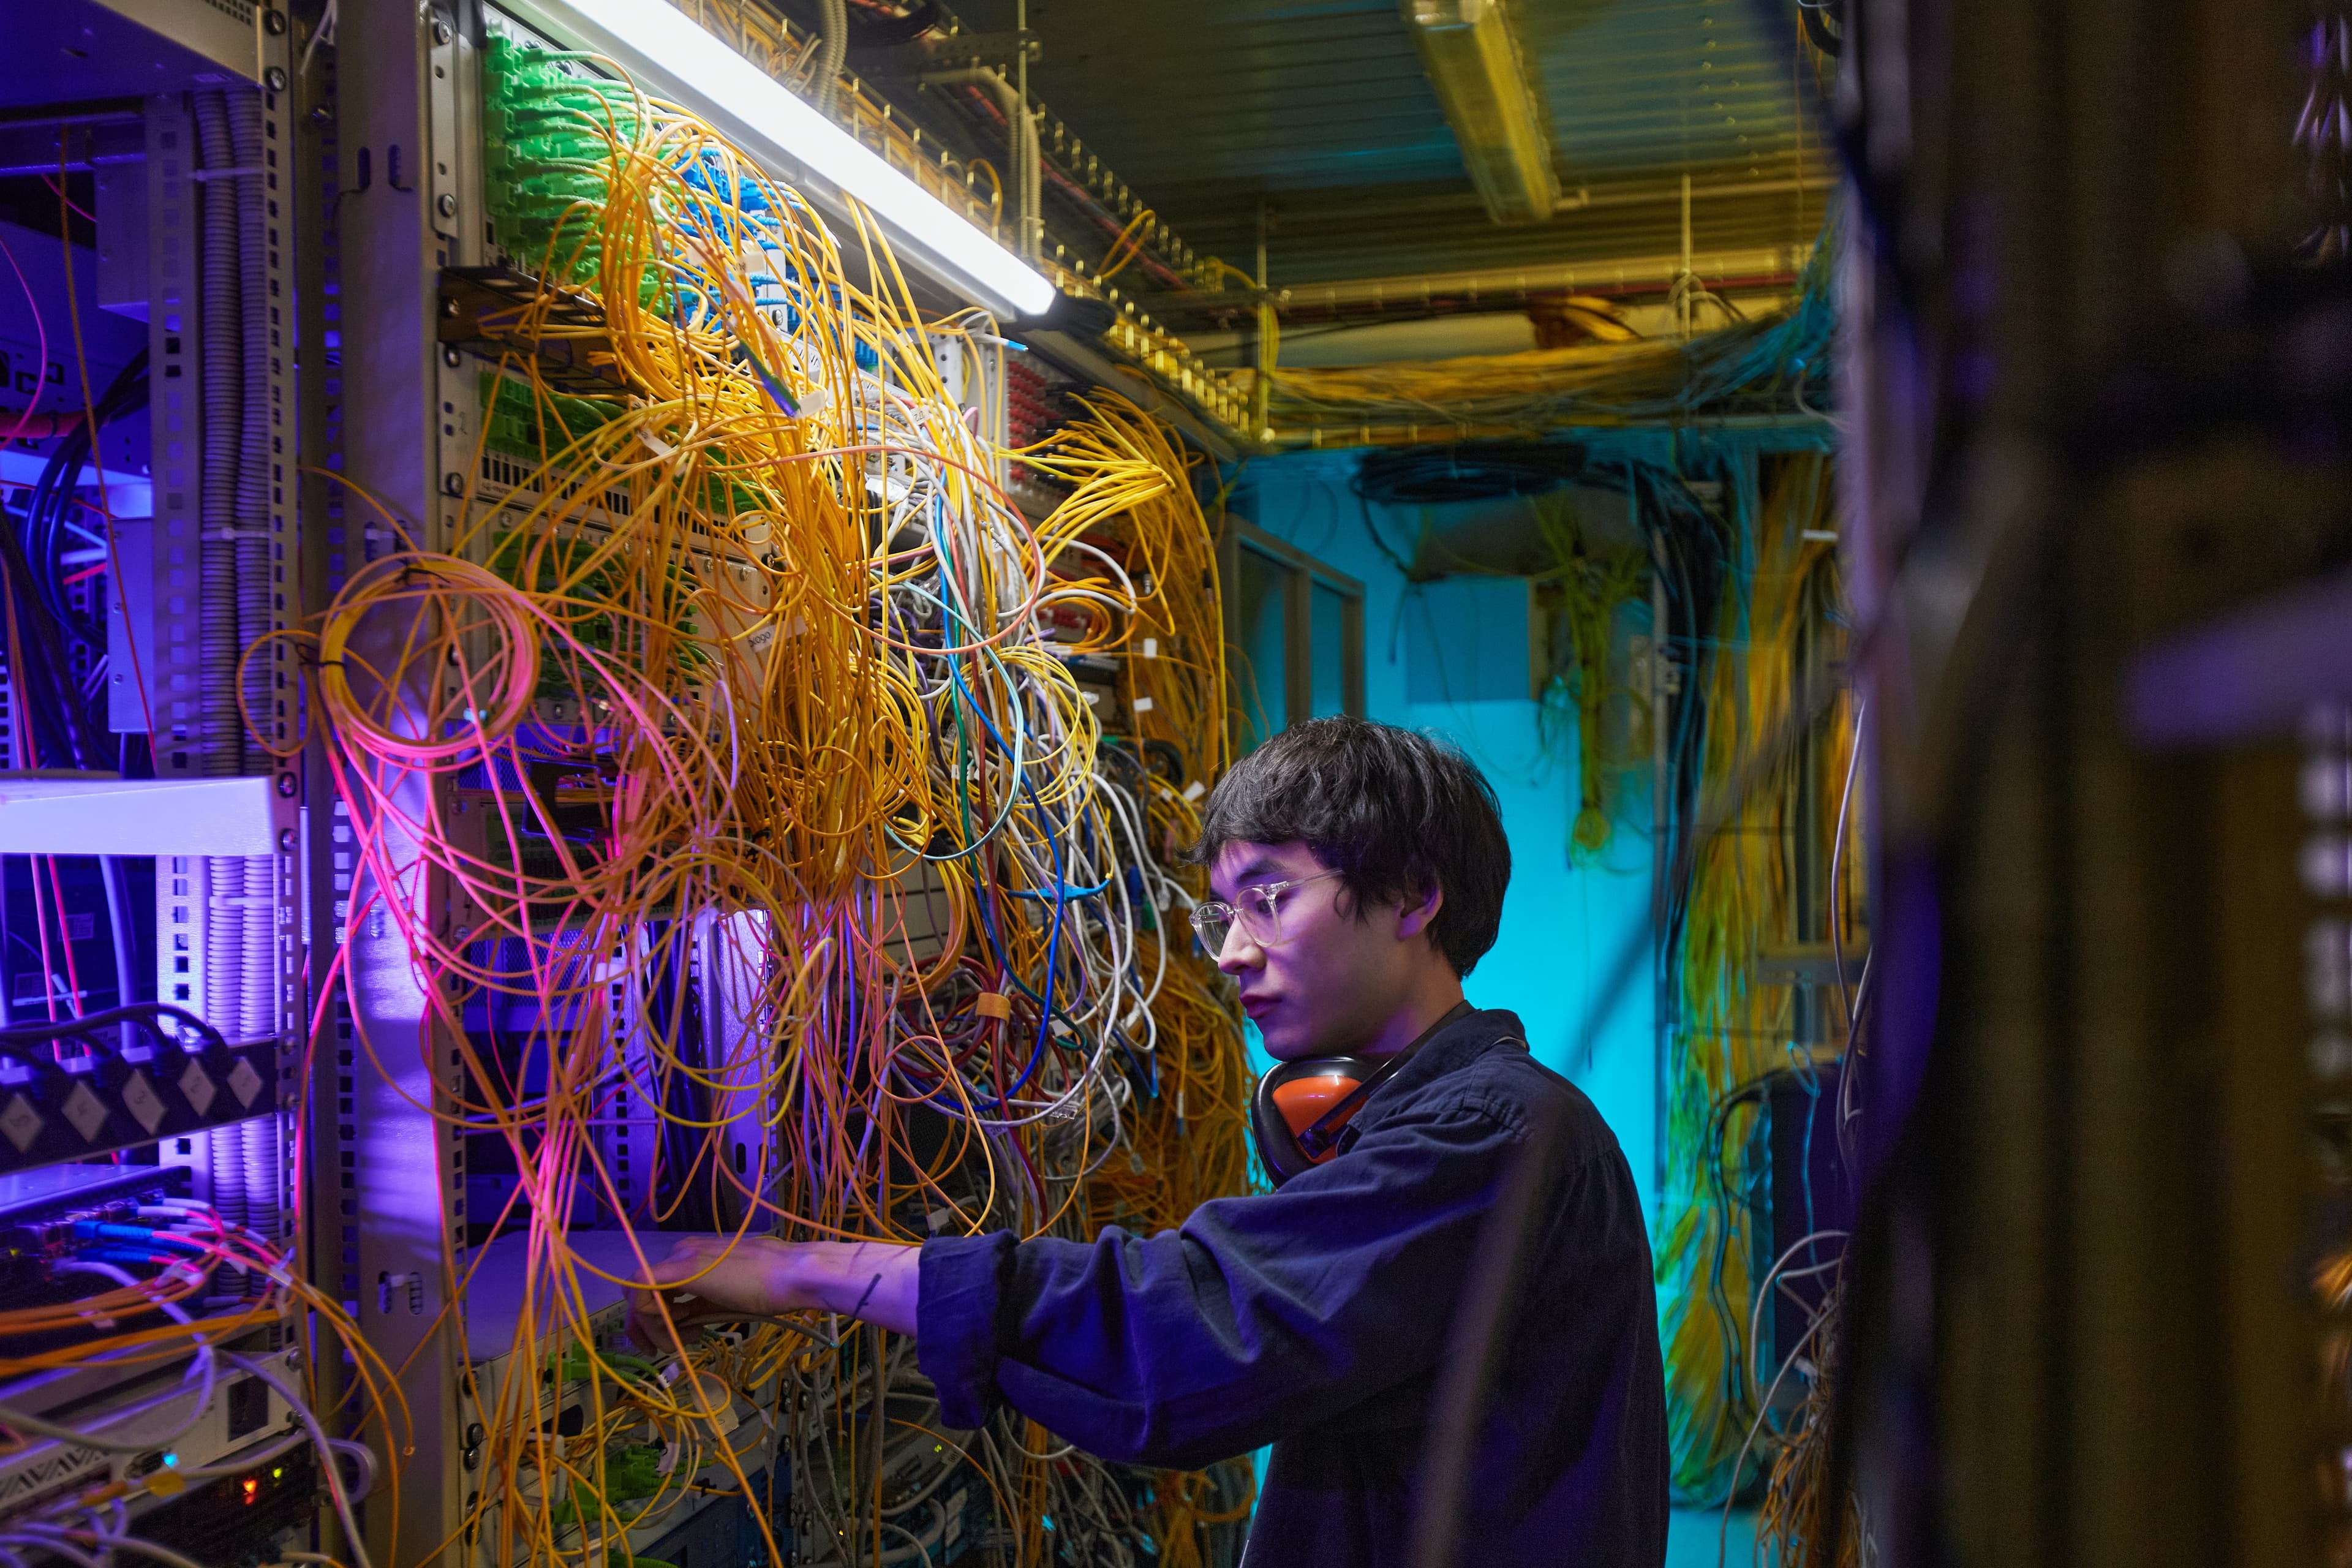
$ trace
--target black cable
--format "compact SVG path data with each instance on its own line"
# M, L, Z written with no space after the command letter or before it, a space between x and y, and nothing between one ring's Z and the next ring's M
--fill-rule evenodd
M52 616L82 643L102 650L107 640L102 622L76 612L66 592L61 557L67 547L68 517L83 467L90 466L103 486L103 456L92 439L92 418L85 417L70 426L53 448L35 485L24 521L25 553L37 568L36 584ZM142 347L107 386L92 410L99 431L145 406L149 396L148 353Z
M227 1050L227 1043L216 1028L187 1010L166 1003L131 1004L77 1017L20 1025L0 1029L0 1052L72 1042L90 1049L117 1050L122 1035L114 1031L122 1025L148 1036L155 1044L180 1047L184 1042L206 1049Z
M0 585L13 610L16 637L0 647L12 683L24 707L31 755L16 759L24 767L88 767L96 738L89 715L67 673L66 635L38 588L36 569L26 558L18 529L0 526Z
M1498 442L1377 449L1364 455L1350 485L1364 500L1385 505L1430 505L1540 494L1575 481L1587 467L1587 449L1580 444L1555 441L1527 443Z
M1831 12L1837 0L1798 0L1799 11L1806 38L1823 54L1832 58L1839 57L1843 49L1843 20L1832 21Z
M69 646L77 642L90 649L93 662L103 658L107 640L103 623L75 611L65 588L61 561L67 535L67 518L82 469L96 453L89 417L72 425L52 450L30 494L26 512L15 527L0 527L0 575L15 613L17 654L24 668L10 669L11 679L25 705L34 756L18 759L20 765L87 769L102 765L106 758L105 731L94 704L72 679ZM91 412L100 429L144 405L148 395L147 355L143 348L110 384Z

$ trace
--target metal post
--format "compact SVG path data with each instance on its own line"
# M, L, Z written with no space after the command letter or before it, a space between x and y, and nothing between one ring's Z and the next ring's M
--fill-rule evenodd
M1692 179L1685 171L1680 178L1680 198L1681 270L1679 279L1679 331L1686 338L1693 334L1695 321L1692 294L1696 285L1694 271L1694 242L1692 211Z
M351 868L341 936L349 1012L337 1011L331 1035L341 1101L352 1108L335 1126L338 1208L345 1218L344 1279L363 1332L401 1375L413 1426L394 1436L372 1426L365 1435L378 1444L413 1439L396 1512L389 1497L370 1501L364 1522L379 1568L409 1568L454 1535L474 1484L459 1468L456 1327L443 1319L452 1214L463 1214L462 1142L422 1107L450 1105L450 1055L434 1023L428 995L403 936L402 917L446 931L456 922L444 877L404 888L377 885ZM447 463L437 407L446 374L435 336L437 269L455 261L451 236L463 231L464 204L444 215L436 195L472 185L472 172L452 145L454 76L463 69L455 16L411 5L345 4L340 18L336 68L341 327L342 464L355 489L341 497L344 570L398 548L395 534L361 494L375 498L431 549L443 542L443 477ZM340 803L321 802L315 816L339 856L357 847ZM414 858L417 847L397 832L383 832L381 850L394 865ZM404 811L423 817L429 782L402 785ZM389 1553L395 1531L403 1557Z
M1259 296L1256 319L1255 371L1253 381L1252 431L1254 439L1263 442L1270 437L1268 409L1271 385L1276 355L1275 342L1275 311L1268 288L1268 247L1269 214L1265 201L1259 201L1256 211L1255 282Z
M1667 933L1667 879L1672 855L1669 834L1671 806L1669 700L1665 677L1670 621L1662 540L1651 536L1655 558L1651 586L1652 627L1647 678L1654 749L1653 827L1653 879L1650 920L1653 943L1660 961ZM1672 971L1664 962L1654 962L1654 1199L1662 1204L1665 1188L1672 1033L1671 998L1664 976Z
M1018 176L1020 181L1019 246L1021 257L1034 263L1042 252L1042 179L1038 163L1040 152L1028 87L1027 0L1016 0L1015 89L1019 118L1015 138L1020 158Z

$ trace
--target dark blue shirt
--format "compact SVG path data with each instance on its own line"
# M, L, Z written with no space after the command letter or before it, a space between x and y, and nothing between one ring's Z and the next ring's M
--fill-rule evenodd
M1630 1169L1609 1128L1580 1090L1531 1059L1514 1014L1486 1010L1446 1025L1372 1095L1343 1135L1338 1155L1270 1194L1210 1201L1177 1230L1144 1238L1111 1226L1091 1243L994 1236L929 1241L919 1260L919 1354L950 1426L977 1427L999 1397L1064 1439L1113 1460L1185 1469L1274 1445L1245 1557L1252 1568L1406 1564L1433 1390L1484 1221L1538 1105L1549 1099L1562 1116L1515 1325L1484 1423L1468 1490L1464 1563L1491 1568L1527 1564L1655 1568L1664 1557L1668 1495L1663 1376L1646 1229Z

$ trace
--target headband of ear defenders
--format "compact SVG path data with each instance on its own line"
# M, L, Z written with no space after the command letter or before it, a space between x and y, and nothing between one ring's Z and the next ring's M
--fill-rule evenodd
M1267 1173L1277 1188L1302 1171L1332 1157L1339 1133L1370 1097L1370 1093L1395 1069L1402 1056L1381 1059L1347 1056L1312 1058L1278 1064L1260 1079L1253 1100L1253 1134Z
M1467 1000L1456 1005L1403 1049L1383 1058L1343 1055L1310 1058L1280 1063L1261 1077L1252 1100L1252 1131L1264 1166L1276 1187L1335 1154L1340 1133L1377 1089L1434 1035L1474 1011Z

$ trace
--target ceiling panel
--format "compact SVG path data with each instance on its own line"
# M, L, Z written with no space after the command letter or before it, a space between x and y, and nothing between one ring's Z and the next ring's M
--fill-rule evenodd
M1591 201L1540 225L1503 229L1486 219L1396 0L1028 0L1029 25L1045 42L1031 89L1197 249L1250 267L1261 201L1271 207L1270 272L1277 283L1671 253L1682 244L1680 184L1686 173L1703 194L1693 202L1693 243L1701 250L1804 244L1819 226L1829 171L1818 132L1801 112L1792 59L1754 0L1507 0L1554 142L1555 169L1566 192ZM1013 26L1014 0L960 0L964 26L992 29ZM1739 184L1762 184L1770 194L1739 195Z

